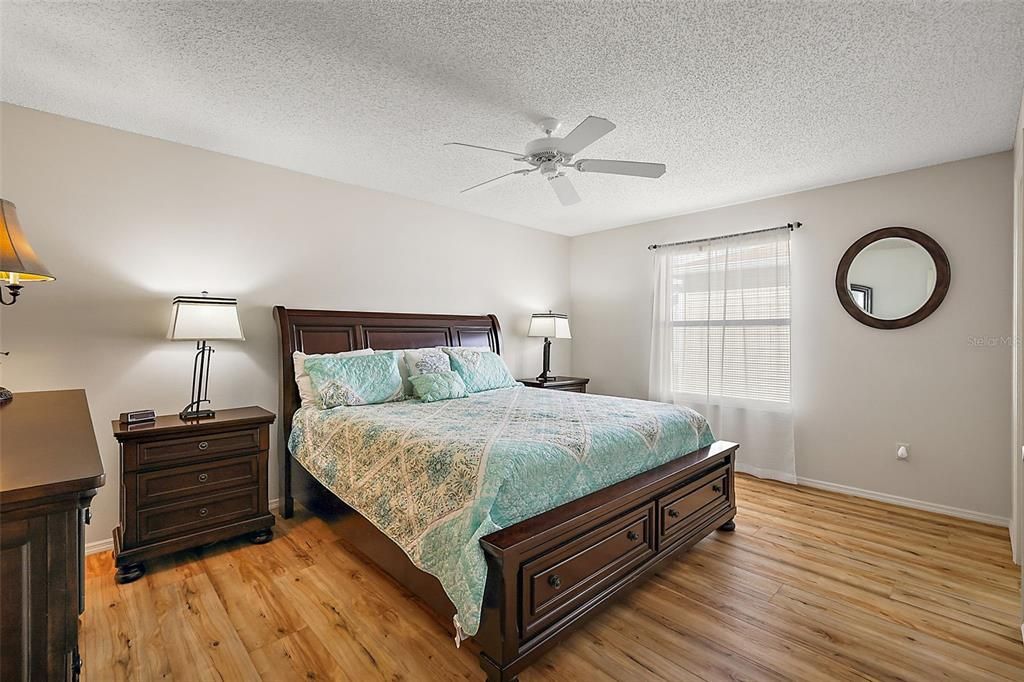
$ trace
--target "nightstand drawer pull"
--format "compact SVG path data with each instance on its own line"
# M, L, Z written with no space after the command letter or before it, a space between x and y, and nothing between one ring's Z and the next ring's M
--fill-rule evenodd
M639 539L639 538L638 534L634 531L631 530L627 532L627 539L631 541L635 541Z
M548 581L549 585L555 589L559 589L561 585L560 577L556 574L549 575Z
M667 512L669 517L675 518L679 516L679 512L677 510L669 508Z
M720 485L716 484L712 486L712 491L716 493L720 493L722 492L722 488Z
M207 516L209 512L207 508L203 507L204 508L200 508L198 514L202 517L203 517Z
M199 482L206 482L208 479L208 474L204 472L199 474L198 477Z
M208 442L206 441L202 441L198 443L198 448L205 451L209 446Z

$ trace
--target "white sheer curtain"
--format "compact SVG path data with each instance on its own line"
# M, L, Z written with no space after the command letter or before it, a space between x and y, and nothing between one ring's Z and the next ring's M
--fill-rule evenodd
M650 399L687 405L707 417L717 438L738 442L737 469L761 477L796 482L790 384L790 231L784 229L655 249L655 282L650 375Z

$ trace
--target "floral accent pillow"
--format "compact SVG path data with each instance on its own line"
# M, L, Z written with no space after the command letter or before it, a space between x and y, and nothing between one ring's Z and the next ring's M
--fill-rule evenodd
M442 372L451 372L452 368L448 356L442 350L435 348L405 350L405 359L410 379L414 376Z
M335 355L341 357L369 355L373 353L372 349L368 348L363 350L348 351L332 354L306 354L296 350L293 354L293 362L295 378L302 406L308 406L317 404L310 377L305 368L305 363L308 358Z
M473 393L518 385L500 356L490 350L477 350L466 348L447 348L443 350L449 356L452 367L462 378L469 393Z
M416 397L425 403L443 400L468 397L467 388L460 375L456 372L448 370L414 375L410 377Z
M306 358L305 367L310 377L317 405L321 410L341 406L365 405L403 400L405 396L396 358L392 353L383 353L353 357L324 356Z

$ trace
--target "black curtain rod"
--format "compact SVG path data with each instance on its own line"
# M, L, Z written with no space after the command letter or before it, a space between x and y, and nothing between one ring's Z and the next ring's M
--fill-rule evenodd
M708 242L735 237L786 229L791 231L801 227L802 223L798 221L774 227L707 238L695 239L684 241L660 244L652 244L647 247L650 250L655 250L659 248L696 243Z

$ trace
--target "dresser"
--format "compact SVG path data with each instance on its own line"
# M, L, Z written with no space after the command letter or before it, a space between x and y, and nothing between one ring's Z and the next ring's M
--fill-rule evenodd
M268 507L268 473L269 427L276 415L259 407L218 410L215 417L184 421L176 415L161 416L151 423L127 425L112 421L113 434L120 445L121 484L120 491L120 523L113 532L116 581L123 584L140 578L145 573L145 560L246 534L256 544L270 541L275 520Z
M584 377L552 376L546 381L541 381L535 378L525 379L519 379L520 382L529 387L540 388L572 392L587 393L587 385L591 379Z
M80 390L17 393L13 401L0 408L0 582L2 589L0 612L0 678L6 682L45 680L77 680L82 664L78 649L78 619L84 608L84 526L90 522L89 503L106 480L84 391Z

